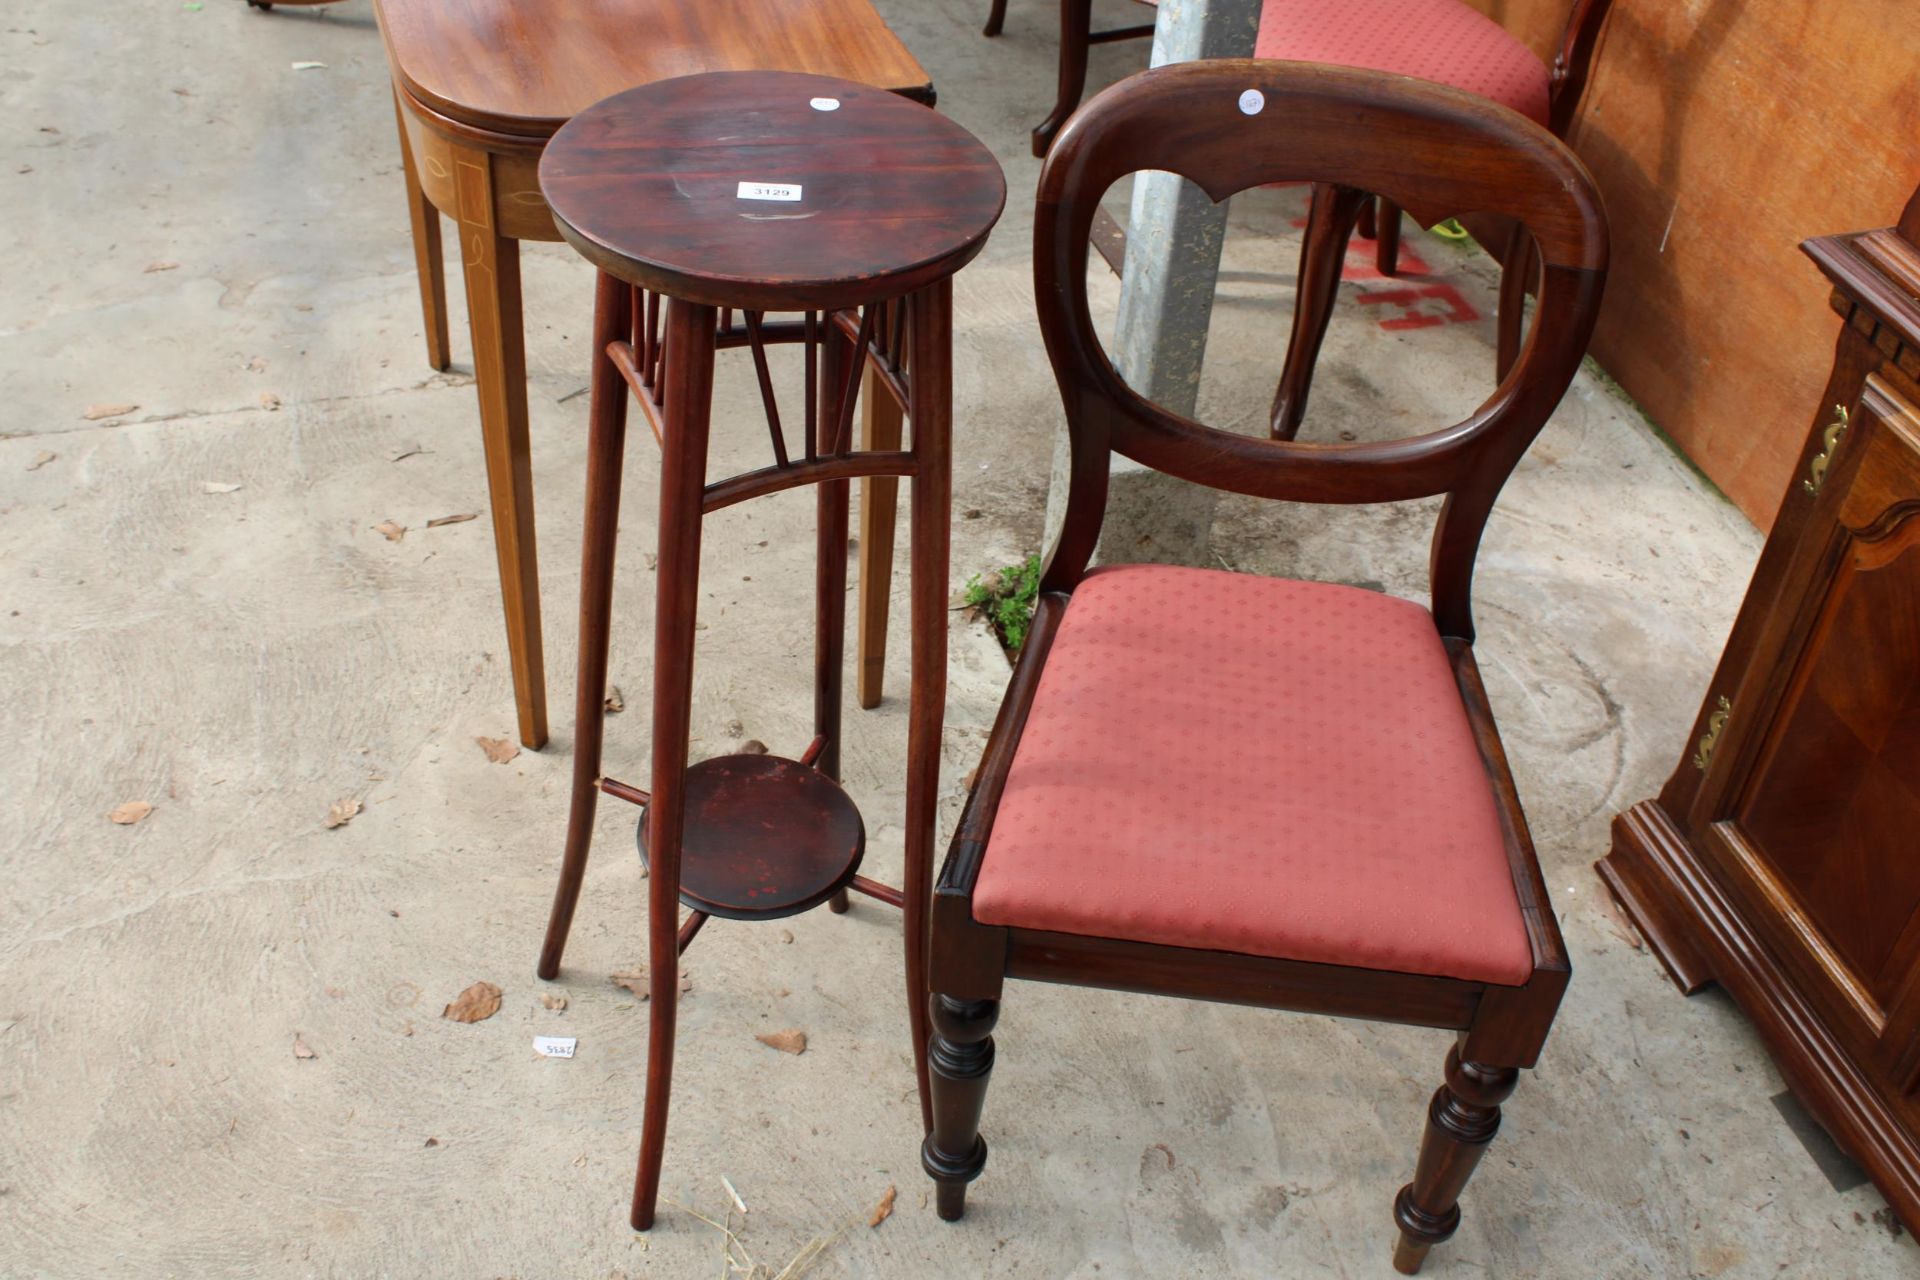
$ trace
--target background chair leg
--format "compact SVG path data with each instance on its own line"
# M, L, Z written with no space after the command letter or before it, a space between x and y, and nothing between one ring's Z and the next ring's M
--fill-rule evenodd
M1076 110L1084 91L1091 31L1091 0L1060 0L1061 30L1056 103L1049 116L1033 129L1031 137L1031 152L1037 157L1044 157L1054 137Z
M1377 203L1376 268L1383 276L1397 277L1401 227L1401 212L1397 205L1381 197Z
M989 15L982 33L988 37L998 36L1002 30L1006 10L1007 0L993 0Z
M592 371L580 610L580 648L576 690L575 734L571 800L563 863L537 971L544 980L557 977L584 875L593 830L602 755L610 625L628 390L612 360L597 355ZM632 289L605 273L598 276L592 350L603 354L608 343L626 336L631 330Z
M964 1215L966 1185L980 1175L986 1160L986 1146L978 1131L995 1054L991 1033L998 1017L998 1000L962 1000L936 993L931 998L932 1035L929 1055L934 1119L933 1130L923 1143L922 1165L937 1184L937 1211L942 1220L957 1221Z
M879 706L883 692L897 514L898 476L874 476L861 480L859 618L856 661L856 696L863 710ZM866 374L864 417L865 450L887 451L900 449L902 437L902 411L871 369Z
M1517 359L1523 342L1525 304L1535 267L1534 244L1523 225L1516 223L1508 238L1503 259L1496 324L1496 378L1503 381Z
M1296 436L1303 417L1315 367L1332 312L1344 264L1346 248L1360 211L1373 197L1351 188L1321 183L1314 186L1302 248L1291 336L1280 382L1271 411L1271 434L1275 439L1290 440Z
M1461 1061L1457 1045L1447 1054L1444 1083L1433 1096L1413 1182L1399 1190L1393 1214L1401 1233L1394 1257L1394 1268L1406 1275L1417 1274L1431 1247L1452 1237L1459 1223L1458 1198L1499 1127L1501 1103L1514 1091L1518 1070Z

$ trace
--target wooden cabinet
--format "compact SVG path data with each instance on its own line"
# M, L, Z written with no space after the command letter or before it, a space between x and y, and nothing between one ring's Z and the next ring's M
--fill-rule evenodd
M1777 520L1681 760L1660 795L1619 815L1601 874L1684 992L1718 980L1754 1020L1801 1100L1870 1174L1909 1227L1920 1231L1920 247L1920 192L1895 228L1812 240L1803 247L1833 284L1832 303L1844 321L1832 373Z

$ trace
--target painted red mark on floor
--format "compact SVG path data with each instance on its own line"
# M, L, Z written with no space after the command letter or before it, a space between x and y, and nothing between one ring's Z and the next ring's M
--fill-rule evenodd
M1418 287L1361 292L1356 300L1363 305L1374 305L1399 311L1378 321L1381 329L1392 331L1432 327L1445 324L1470 322L1480 319L1479 314L1452 285L1442 283Z

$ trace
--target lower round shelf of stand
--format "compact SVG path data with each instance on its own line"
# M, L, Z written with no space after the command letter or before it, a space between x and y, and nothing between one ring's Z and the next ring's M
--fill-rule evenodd
M681 903L717 918L744 920L774 919L799 914L823 903L852 881L864 856L865 831L860 812L838 783L810 765L771 755L727 755L696 763L688 768L681 862ZM643 863L649 861L647 814L643 809L636 840Z

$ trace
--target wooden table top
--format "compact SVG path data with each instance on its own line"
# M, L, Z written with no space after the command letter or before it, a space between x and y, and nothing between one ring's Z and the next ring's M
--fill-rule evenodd
M580 113L548 143L540 164L541 189L563 235L585 256L618 277L690 301L755 309L835 308L897 295L958 269L982 247L1004 204L1005 182L994 156L966 130L936 112L892 93L846 80L785 72L735 72L711 74L636 87Z
M930 77L866 0L375 0L394 77L411 96L454 121L491 131L543 139L592 103L637 85L707 71L798 71L837 76L877 87L924 97L931 91Z

